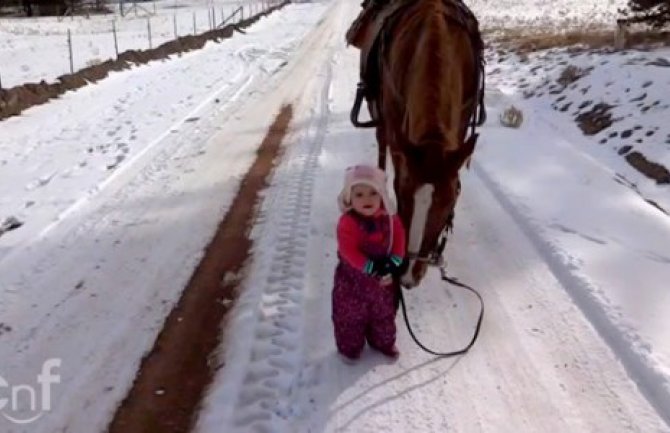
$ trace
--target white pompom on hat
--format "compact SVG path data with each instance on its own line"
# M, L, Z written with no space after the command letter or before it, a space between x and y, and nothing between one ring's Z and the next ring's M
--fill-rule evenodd
M346 168L343 188L338 197L338 204L341 211L346 212L351 209L351 191L353 186L362 184L367 185L375 189L381 197L383 206L387 213L391 214L395 213L394 209L389 197L386 186L387 182L386 174L383 170L371 165L358 165Z

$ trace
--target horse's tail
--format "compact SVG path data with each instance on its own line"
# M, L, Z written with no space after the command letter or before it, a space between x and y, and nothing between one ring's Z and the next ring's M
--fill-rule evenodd
M414 33L401 36L405 41L413 40L410 61L405 60L404 67L409 69L404 76L404 83L400 85L403 89L406 102L404 124L404 131L409 141L419 146L429 143L440 143L444 150L455 150L459 147L464 129L463 115L466 66L472 55L469 37L458 24L447 21L442 0L435 0L434 2L424 1L425 7L417 7L413 12L417 14L406 31Z

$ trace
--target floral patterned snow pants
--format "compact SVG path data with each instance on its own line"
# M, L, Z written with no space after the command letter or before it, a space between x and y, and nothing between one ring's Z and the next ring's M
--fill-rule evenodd
M336 344L339 352L350 358L355 358L359 356L364 346L366 339L370 346L382 352L387 352L394 346L396 337L395 315L396 311L394 285L382 286L376 278L370 276L340 260L335 272L332 296L332 318L334 326ZM385 255L385 249L369 245L366 247L369 257Z

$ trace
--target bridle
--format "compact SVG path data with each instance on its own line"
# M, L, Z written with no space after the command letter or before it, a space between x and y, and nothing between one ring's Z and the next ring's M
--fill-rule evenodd
M435 266L440 268L445 265L443 255L446 245L449 231L453 230L454 209L452 208L451 212L448 217L439 235L435 246L433 249L422 255L419 251L413 251L408 250L406 254L407 261L423 262L430 266ZM455 197L460 196L461 188L461 183L458 179L456 186ZM454 201L454 208L455 206L456 198ZM419 244L419 250L422 247Z
M426 253L427 254L422 255L418 252L412 251L407 251L406 257L408 261L422 262L430 266L442 267L444 263L443 253L446 246L447 237L447 233L450 227L446 226L439 235L437 244L433 250Z
M425 263L429 266L435 266L441 269L445 264L443 254L446 246L448 233L453 229L453 220L454 214L452 209L452 212L449 216L443 228L438 236L438 239L434 248L423 255L418 251L410 251L408 250L406 254L407 262L412 261ZM460 181L458 181L457 194L460 194Z

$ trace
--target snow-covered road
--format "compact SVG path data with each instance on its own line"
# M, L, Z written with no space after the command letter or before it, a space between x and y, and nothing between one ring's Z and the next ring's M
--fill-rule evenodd
M286 102L288 86L278 86L294 68L288 61L296 56L327 4L291 7L293 12L272 14L244 34L172 60L129 70L3 123L0 150L2 157L2 211L19 218L25 225L0 237L0 321L12 330L0 335L1 376L11 384L33 383L45 359L62 359L61 382L55 389L51 411L27 426L17 426L0 417L3 431L53 431L68 427L69 431L88 432L104 430L114 410L131 385L143 354L150 349L167 313L178 298L237 189L239 180L254 160L255 152L280 105ZM9 415L24 420L35 414L24 404ZM118 168L108 169L109 164L119 161ZM267 96L276 90L277 94L271 101Z
M226 367L213 387L198 426L198 433L264 431L272 432L345 431L356 432L459 431L522 432L555 431L604 432L615 431L667 431L667 377L656 370L665 363L644 363L645 354L636 351L639 340L660 338L659 325L639 326L627 337L616 317L600 320L618 309L603 300L628 289L619 285L593 305L581 302L575 291L583 291L582 298L591 298L593 289L578 271L591 268L566 259L565 248L587 248L581 244L558 247L560 236L547 237L542 229L560 226L560 220L573 229L558 232L570 235L583 222L614 221L612 214L595 207L578 212L541 214L549 202L560 208L571 206L565 197L546 196L556 179L545 179L529 170L535 166L541 174L577 167L576 186L591 182L596 187L576 192L575 203L601 191L632 201L621 212L623 217L630 211L647 215L639 221L652 239L636 240L621 258L637 252L632 245L644 243L661 255L664 249L652 240L668 238L667 220L639 197L612 180L611 172L577 164L588 157L579 153L555 157L556 167L542 171L533 157L565 143L558 127L547 127L540 117L539 126L518 132L503 130L494 124L483 129L482 143L472 171L464 173L464 191L448 252L449 272L481 290L488 308L480 340L470 354L458 360L435 360L415 347L398 316L400 359L394 365L369 350L356 366L345 365L336 357L329 315L332 274L336 262L334 228L338 216L335 201L344 167L363 161L376 161L373 133L352 129L348 119L357 72L357 53L340 45L334 54L331 74L323 74L321 90L316 86L312 108L289 144L296 152L286 157L267 196L278 198L264 205L264 214L278 217L264 219L257 232L258 255L226 335L226 350L222 358ZM408 293L409 314L422 339L431 347L445 350L463 347L475 324L478 304L467 292L445 286L434 270L420 288ZM286 203L279 197L290 196L298 183L313 198L309 206L302 201ZM509 100L493 88L489 109L492 120ZM647 290L662 304L664 294L656 281L646 281ZM319 149L320 155L317 173L303 158ZM609 279L638 266L619 263L618 273L610 270ZM569 173L557 171L566 176L558 190L572 192ZM537 135L556 134L555 142L536 143ZM653 340L656 356L666 352L663 341ZM630 311L626 318L644 324L645 317ZM538 206L534 213L530 203L519 202L519 198L533 200ZM517 182L526 187L520 191L506 189ZM281 248L283 238L292 240L291 247ZM309 236L304 226L305 213L309 215ZM649 279L657 278L662 270L655 268ZM517 142L524 146L517 151L509 148ZM290 216L296 216L294 225L286 225ZM607 293L600 280L597 291ZM591 277L604 274L593 269ZM613 258L600 257L609 264Z
M334 231L338 213L335 201L346 165L376 160L373 131L353 129L348 119L358 73L356 50L344 46L343 33L360 7L355 2L335 1L295 4L257 23L248 33L177 58L123 72L2 123L0 139L0 217L17 216L25 225L0 237L0 376L12 384L33 383L45 359L62 358L61 382L55 387L52 410L30 425L18 426L0 416L2 432L103 432L117 404L126 395L142 356L151 346L239 185L271 120L283 103L293 103L294 116L284 155L266 192L253 233L254 255L241 294L225 326L220 371L205 400L195 430L200 433L229 432L540 432L670 432L670 347L664 338L670 319L663 282L668 280L670 225L667 218L571 144L584 144L563 124L554 125L549 112L533 112L519 131L501 129L494 121L484 127L472 170L465 172L454 232L447 249L450 273L481 290L487 309L480 340L467 356L437 361L415 347L398 316L400 359L394 364L367 350L357 365L344 365L335 355L330 316L330 289L336 261ZM478 304L467 292L444 286L433 269L421 287L407 293L410 319L426 345L445 350L462 346L474 327ZM515 97L499 93L493 80L488 93L491 119ZM25 418L36 413L24 407L9 414ZM625 228L634 223L644 234L632 236Z

